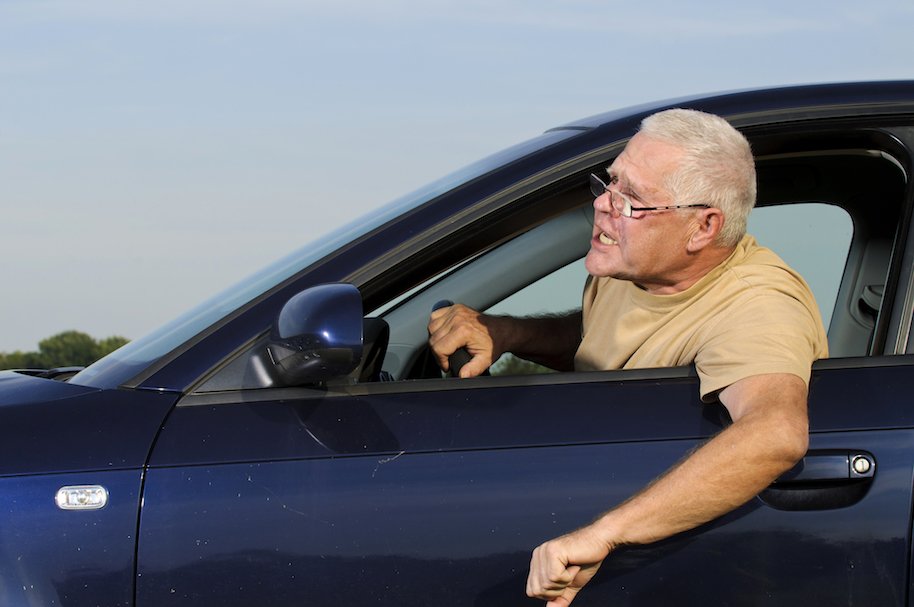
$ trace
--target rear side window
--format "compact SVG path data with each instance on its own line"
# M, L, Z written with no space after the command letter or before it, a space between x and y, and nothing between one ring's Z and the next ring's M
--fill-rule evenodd
M754 236L760 244L773 250L807 281L818 303L825 327L828 328L833 314L853 234L853 223L850 215L840 207L826 203L811 202L761 207L753 210L748 220L748 232Z

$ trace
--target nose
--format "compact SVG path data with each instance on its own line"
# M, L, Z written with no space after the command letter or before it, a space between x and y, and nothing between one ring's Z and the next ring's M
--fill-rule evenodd
M595 211L607 214L614 218L618 217L619 214L612 203L611 192L607 190L602 194L594 199L593 206Z

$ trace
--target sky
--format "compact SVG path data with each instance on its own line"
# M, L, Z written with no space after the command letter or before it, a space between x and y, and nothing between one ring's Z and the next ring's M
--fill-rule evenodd
M65 330L80 330L100 339L114 334L135 339L283 255L403 194L475 160L574 119L645 102L715 91L811 82L914 79L914 4L910 0L725 2L545 0L388 0L384 2L288 0L0 0L0 352L36 350L40 340Z

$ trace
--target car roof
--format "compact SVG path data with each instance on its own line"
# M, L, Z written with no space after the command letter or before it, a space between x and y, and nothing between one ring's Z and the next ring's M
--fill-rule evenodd
M681 97L631 106L587 117L567 123L549 130L573 129L577 130L598 128L625 118L648 115L668 108L688 108L718 114L727 118L739 126L754 122L753 118L763 114L770 118L772 112L784 111L785 118L812 113L818 115L825 113L841 114L851 110L856 114L865 113L884 114L911 108L914 104L914 80L908 81L880 81L814 84L774 87L762 87Z

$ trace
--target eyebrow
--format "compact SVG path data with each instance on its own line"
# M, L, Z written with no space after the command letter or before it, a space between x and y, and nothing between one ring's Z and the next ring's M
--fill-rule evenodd
M627 177L620 176L618 171L613 171L613 165L609 165L606 169L607 174L612 178L618 179L621 186L625 190L625 194L632 198L641 202L644 201L643 197L638 192L644 189L633 185L633 182Z

